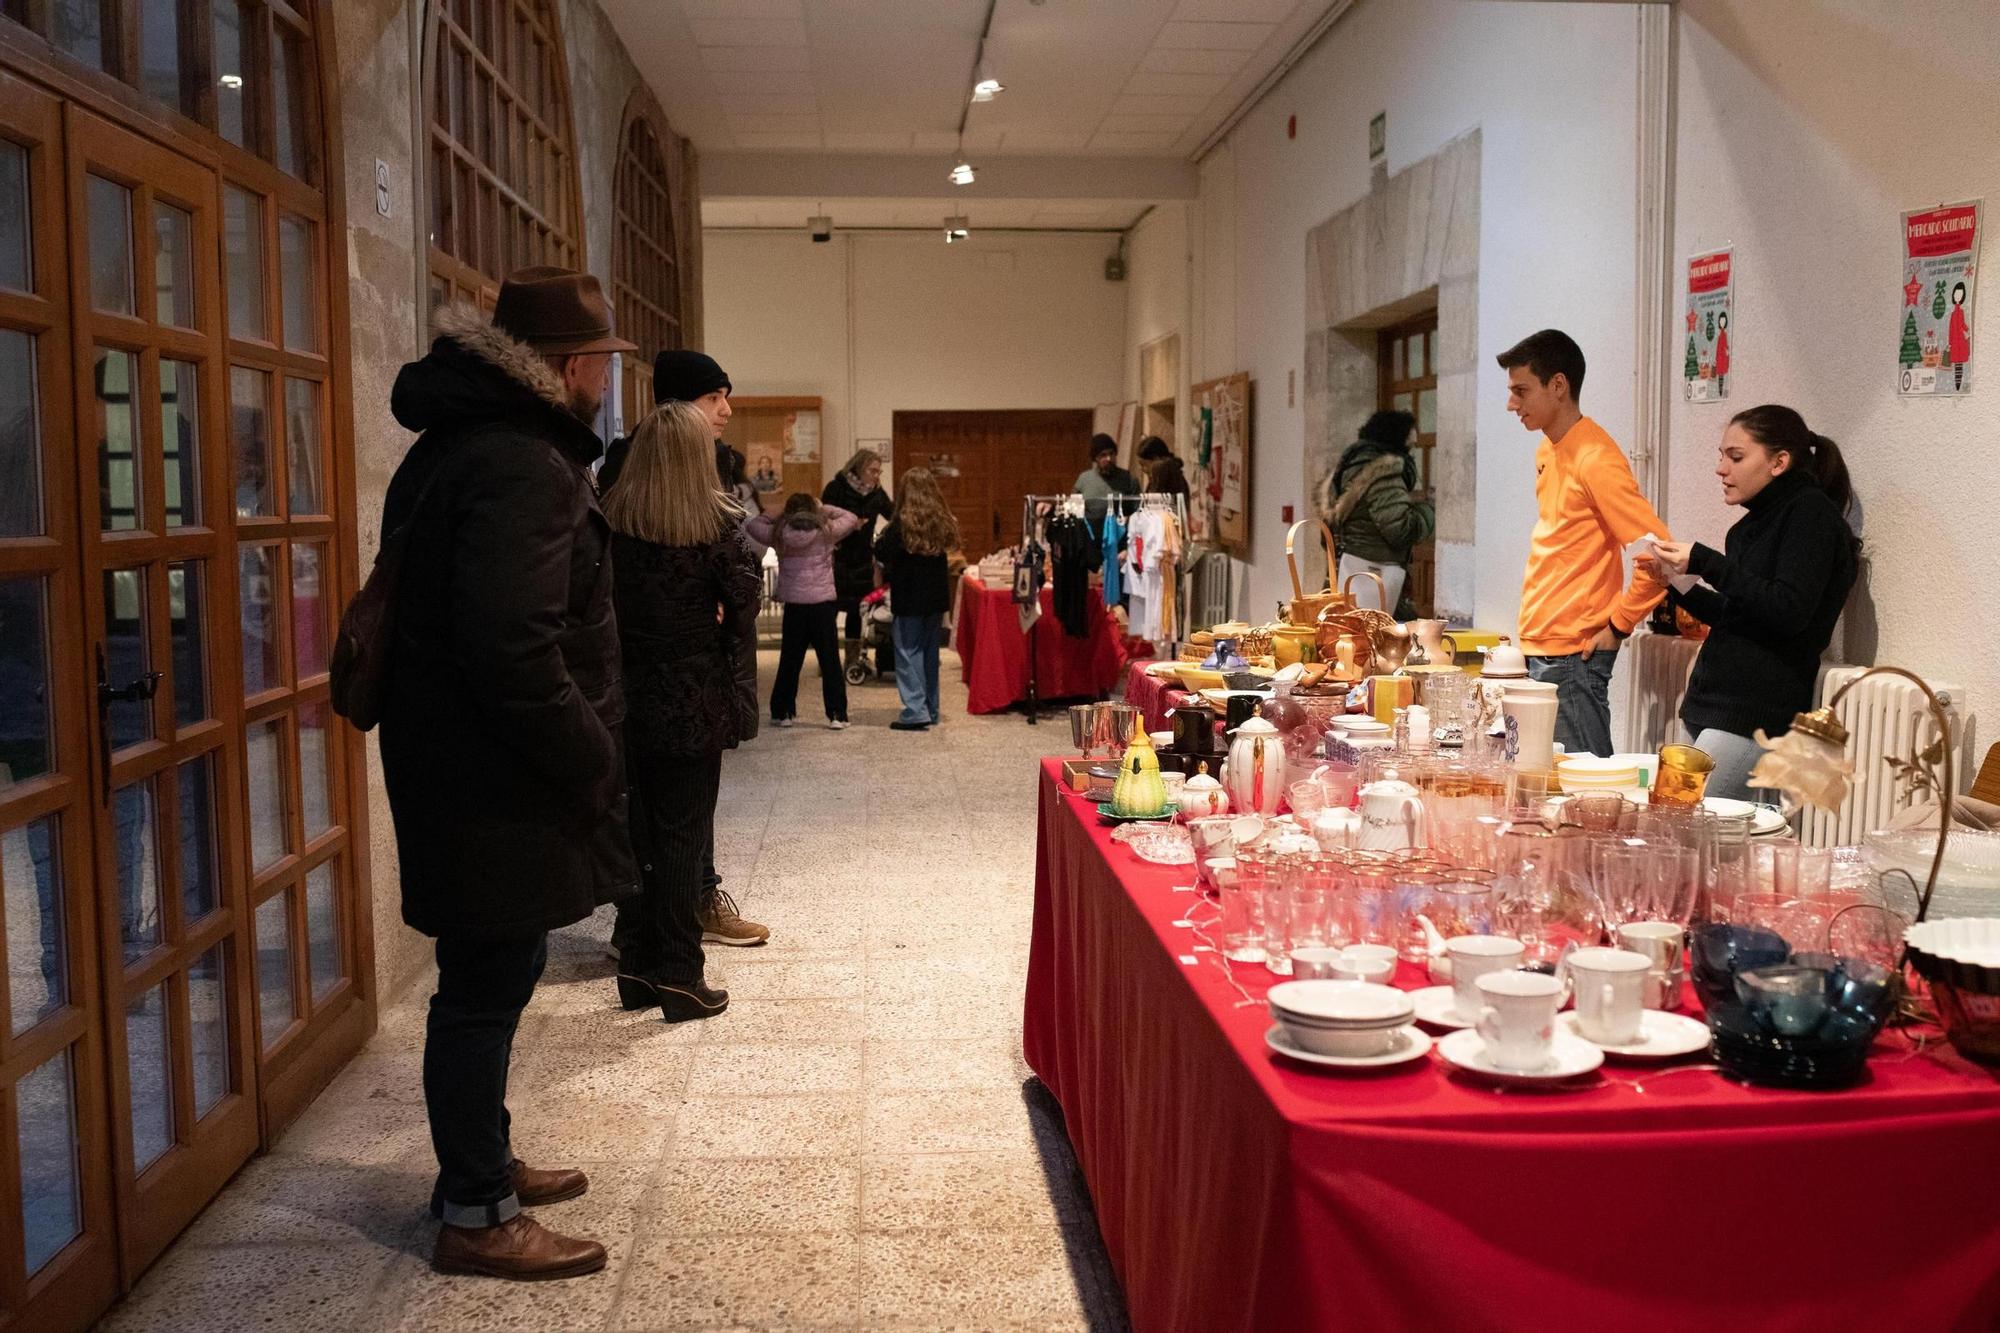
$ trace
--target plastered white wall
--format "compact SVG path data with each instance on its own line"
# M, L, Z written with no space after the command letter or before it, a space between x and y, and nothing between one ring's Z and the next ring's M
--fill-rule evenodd
M1091 407L1120 397L1126 313L1125 287L1104 278L1104 261L1115 250L1115 236L977 234L949 247L935 234L840 234L824 245L799 235L718 231L705 233L704 272L708 349L728 371L737 394L819 394L825 401L823 459L828 475L845 461L855 439L889 439L896 410Z
M1991 519L2000 489L2000 247L1987 240L1974 325L1976 389L1960 400L1899 399L1894 379L1900 288L1899 211L1984 196L1986 229L2000 225L2000 7L1968 0L1925 5L1879 4L1861 0L1682 0L1679 17L1675 253L1682 259L1700 247L1734 243L1731 397L1725 404L1673 406L1667 516L1679 535L1717 543L1740 512L1723 507L1712 471L1721 430L1732 412L1765 401L1788 403L1842 446L1865 509L1865 586L1847 618L1849 660L1900 664L1967 688L1973 708L2000 708L2000 604L1991 587L2000 562L2000 530Z
M1178 408L1185 400L1185 388L1200 378L1191 374L1192 342L1189 204L1173 201L1157 204L1129 234L1125 328L1131 351L1124 359L1122 398L1136 402L1141 391L1139 349L1168 334L1179 334L1181 371L1177 399L1177 420L1184 420Z
M1522 335L1551 324L1576 336L1589 360L1585 409L1622 440L1631 433L1633 354L1637 17L1628 6L1473 0L1364 0L1261 101L1202 166L1193 283L1199 321L1190 373L1200 379L1247 369L1254 381L1253 545L1239 610L1264 615L1288 587L1282 552L1282 506L1304 507L1301 412L1305 232L1368 193L1367 127L1373 113L1387 111L1388 169L1398 171L1476 126L1482 133L1480 258L1476 614L1482 626L1511 631L1533 513L1533 440L1505 410L1505 378L1491 358ZM1287 403L1287 372L1300 378ZM1287 119L1295 114L1297 138L1287 138Z

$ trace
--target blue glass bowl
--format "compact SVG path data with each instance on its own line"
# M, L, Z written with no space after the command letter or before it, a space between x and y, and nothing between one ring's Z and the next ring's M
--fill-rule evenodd
M1871 1044L1894 1006L1889 971L1865 960L1805 954L1787 962L1740 970L1733 979L1733 997L1708 1009L1712 1056L1726 1071L1747 1081L1780 1086L1815 1088L1842 1086L1861 1076Z
M1713 923L1696 927L1690 934L1690 975L1706 1009L1737 1005L1735 978L1738 972L1786 962L1791 953L1789 943L1774 932L1751 926Z

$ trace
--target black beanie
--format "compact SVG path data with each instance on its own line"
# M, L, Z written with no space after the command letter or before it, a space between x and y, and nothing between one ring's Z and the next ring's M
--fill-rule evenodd
M653 364L653 390L656 404L672 401L692 402L717 390L733 393L733 387L727 375L715 360L703 353L691 350L666 350L658 354Z

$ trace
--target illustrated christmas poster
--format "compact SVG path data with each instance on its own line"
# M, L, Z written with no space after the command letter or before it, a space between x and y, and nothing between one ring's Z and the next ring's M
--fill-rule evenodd
M1727 397L1733 350L1733 287L1732 250L1727 249L1695 256L1689 260L1685 317L1685 349L1683 371L1686 399L1691 402L1719 401Z
M1901 215L1903 260L1897 361L1899 392L1912 395L1957 394L1968 392L1972 385L1972 338L1981 202L1971 201Z

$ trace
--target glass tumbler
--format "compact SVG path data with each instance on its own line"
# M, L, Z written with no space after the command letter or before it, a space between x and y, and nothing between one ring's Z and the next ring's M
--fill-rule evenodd
M1264 851L1244 850L1234 858L1234 864L1218 876L1222 910L1224 958L1231 962L1263 962L1264 958L1266 890L1274 878L1274 856Z

